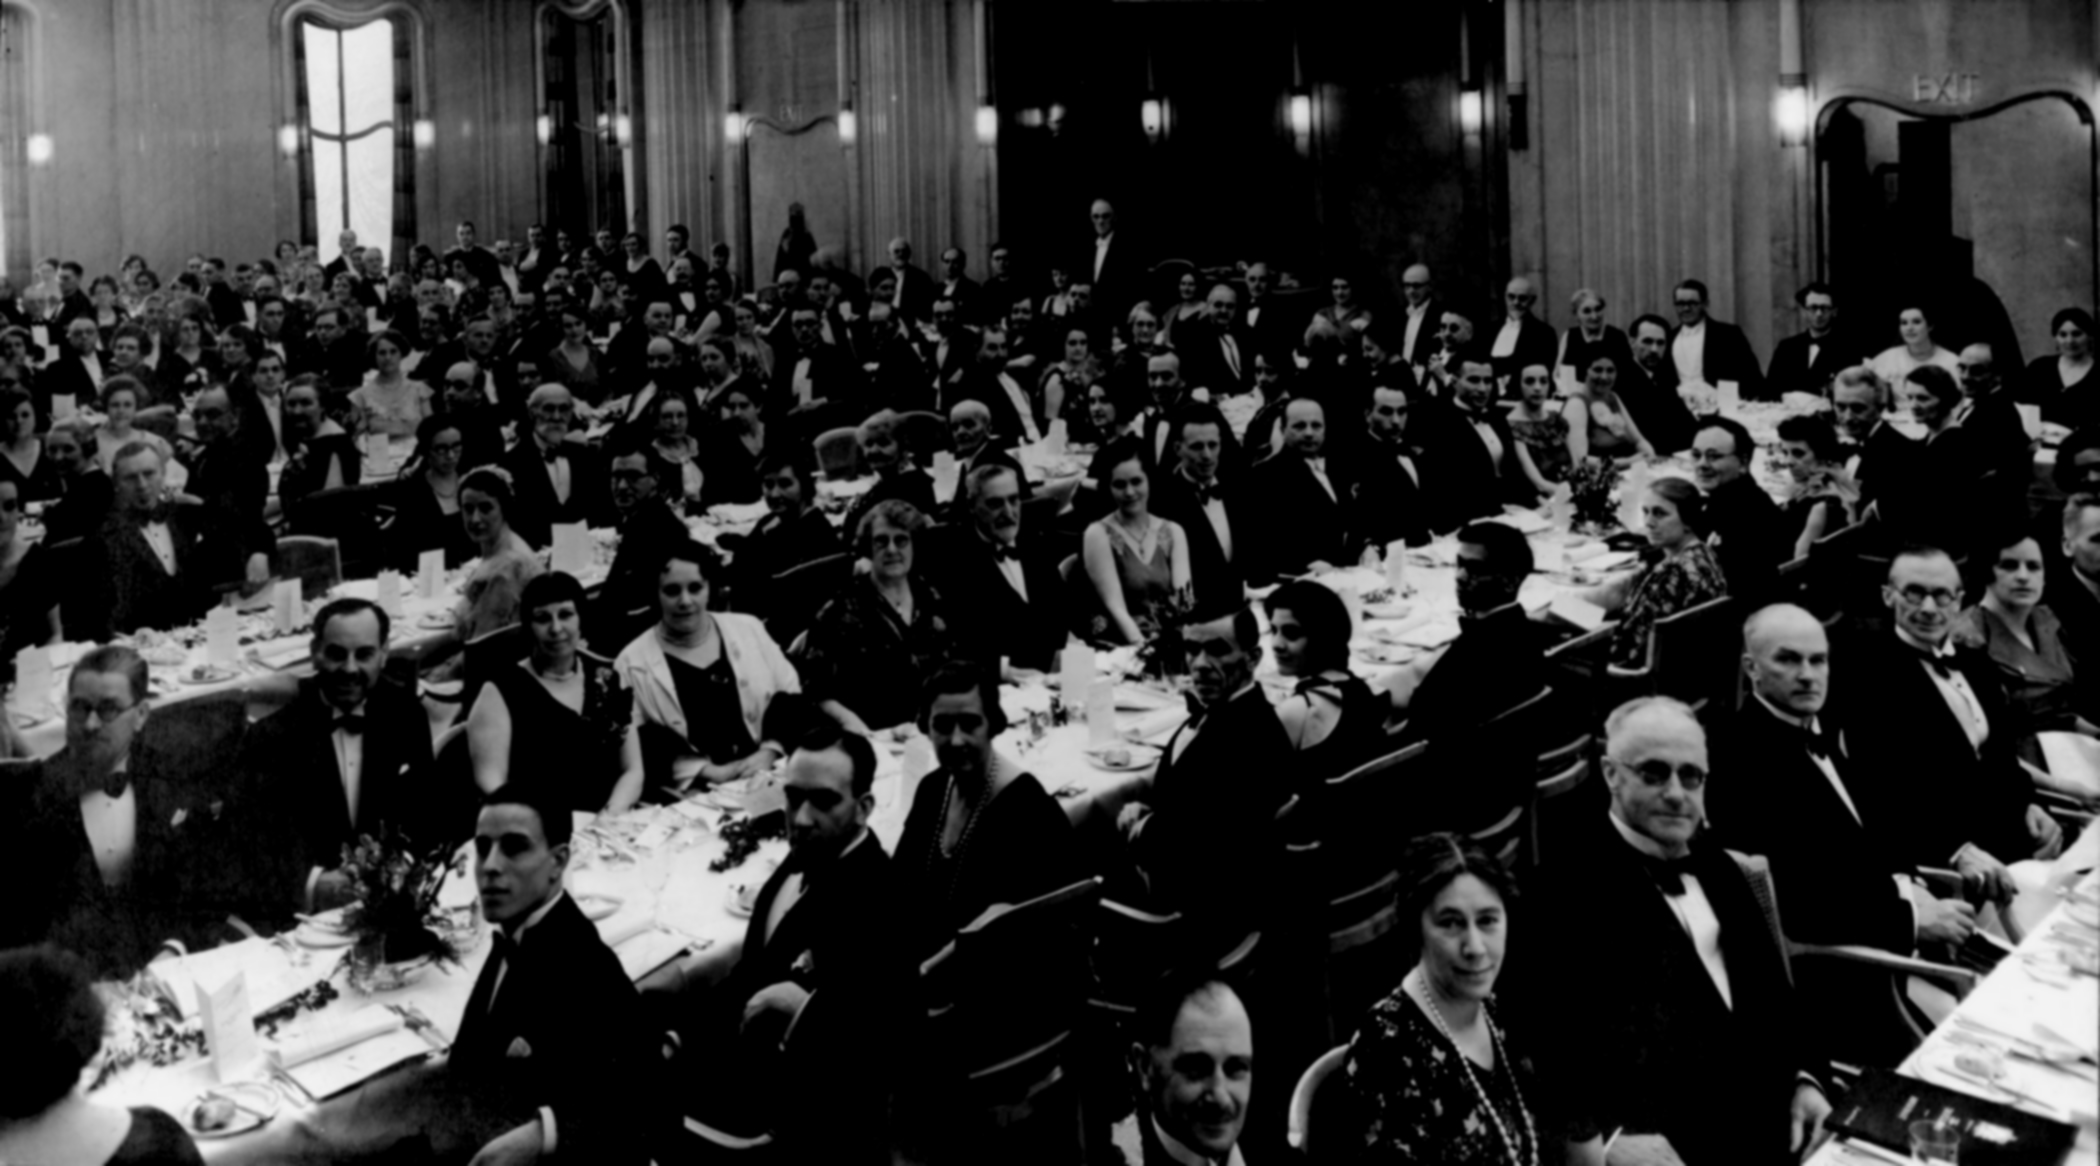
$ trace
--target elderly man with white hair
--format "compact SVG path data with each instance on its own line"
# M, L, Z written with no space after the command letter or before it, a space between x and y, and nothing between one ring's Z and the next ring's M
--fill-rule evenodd
M550 546L552 525L566 523L603 522L608 472L600 454L570 432L575 415L574 399L567 387L551 382L536 387L528 397L527 408L531 429L498 463L512 473L515 483L515 514L506 514L511 529L536 548Z
M1572 1147L1600 1159L1615 1146L1621 1154L1664 1141L1685 1164L1793 1162L1831 1110L1815 1075L1826 1067L1809 1050L1783 960L1743 871L1726 852L1702 839L1710 759L1705 732L1691 709L1669 697L1643 697L1619 706L1606 721L1605 773L1610 808L1548 853L1526 915L1545 931L1532 950L1560 957L1511 967L1529 974L1508 993L1543 1034L1541 1069L1563 1106Z

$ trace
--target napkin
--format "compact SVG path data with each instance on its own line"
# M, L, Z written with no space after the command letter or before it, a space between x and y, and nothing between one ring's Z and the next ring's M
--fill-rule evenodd
M428 1037L407 1027L403 1017L382 1006L373 1005L344 1016L333 1016L295 1041L280 1045L275 1054L282 1070L314 1097L327 1099L405 1062L427 1056L441 1046L441 1038Z
M551 569L574 576L585 570L593 560L592 542L583 523L558 523L551 526Z
M297 1037L277 1042L271 1048L271 1058L278 1067L288 1069L311 1062L357 1044L402 1028L405 1022L400 1015L375 1004L347 1014L319 1018Z
M632 981L639 981L691 948L692 944L683 936L652 927L614 946L616 955Z
M762 519L770 512L764 501L743 504L731 503L718 504L708 508L708 516L725 524L738 525L757 522Z
M1546 517L1534 511L1510 505L1505 507L1505 514L1490 519L1509 525L1526 534L1538 533L1552 529L1552 524Z
M632 912L616 914L598 922L597 926L601 938L608 947L617 948L629 940L654 929L656 925L653 919Z

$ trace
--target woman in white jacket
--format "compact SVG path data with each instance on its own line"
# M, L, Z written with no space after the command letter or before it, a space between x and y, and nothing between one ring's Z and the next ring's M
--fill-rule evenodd
M636 720L640 727L647 790L653 795L674 797L694 787L762 773L783 758L807 707L795 669L755 616L708 610L713 583L721 576L720 558L699 542L688 542L669 554L658 576L659 622L621 650L614 664L634 697Z

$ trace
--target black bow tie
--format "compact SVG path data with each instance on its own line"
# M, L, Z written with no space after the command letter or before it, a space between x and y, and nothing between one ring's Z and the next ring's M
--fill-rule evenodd
M1809 754L1813 757L1828 761L1840 755L1840 751L1834 738L1828 733L1804 727L1800 730L1804 746Z
M1917 651L1918 658L1940 679L1952 680L1957 672L1949 659L1934 652Z
M1697 874L1692 858L1688 855L1680 858L1661 858L1642 853L1641 856L1651 875L1664 893L1670 896L1679 896L1686 893L1683 876Z
M1007 543L993 542L990 546L991 551L996 559L1007 561L1020 561L1020 554L1016 546Z
M333 730L362 735L366 729L367 718L362 714L340 714L334 718L332 724Z
M128 771L120 771L109 774L105 777L102 784L102 790L108 798L114 799L121 798L128 789L129 779Z
M1198 507L1206 507L1218 494L1218 489L1215 483L1209 484L1204 484L1185 479L1189 491Z
M559 446L553 447L546 447L542 446L540 452L543 462L552 465L562 454Z

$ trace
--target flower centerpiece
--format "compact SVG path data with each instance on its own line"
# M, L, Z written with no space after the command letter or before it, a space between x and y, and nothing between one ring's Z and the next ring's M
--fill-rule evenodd
M1614 463L1600 459L1592 459L1573 468L1568 478L1575 530L1585 533L1602 535L1614 527L1613 494L1618 475Z
M465 852L446 843L419 850L407 835L385 824L377 835L362 835L356 844L344 846L342 867L353 902L344 910L343 927L356 941L351 960L352 984L370 990L402 985L414 969L429 963L459 964L461 954L437 905L437 896L448 875L465 872Z

